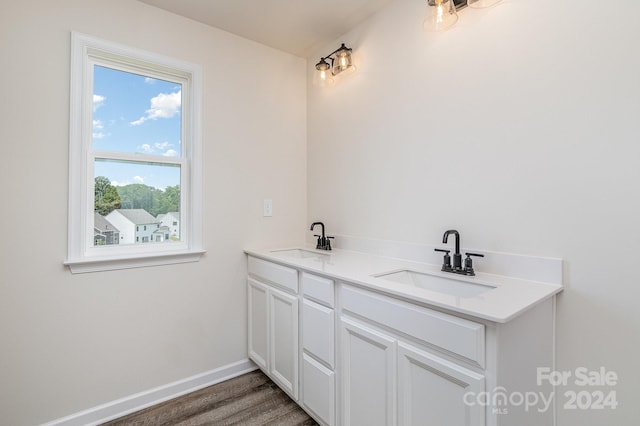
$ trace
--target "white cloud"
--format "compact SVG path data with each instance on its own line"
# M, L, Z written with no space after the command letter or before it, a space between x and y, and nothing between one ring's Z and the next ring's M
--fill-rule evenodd
M133 179L136 183L140 183L140 184L144 183L144 178L139 176L134 176Z
M130 122L131 125L136 126L142 124L146 119L145 117L141 117L140 119Z
M101 139L107 136L108 135L100 130L104 130L104 123L100 120L93 120L93 134L92 132L93 139Z
M156 120L159 118L171 118L178 114L179 114L181 105L181 90L176 92L167 94L161 93L150 99L150 109L146 110L146 115L141 117L137 120L130 122L130 124L135 126L143 123L148 120Z
M175 144L165 141L163 142L156 142L152 145L145 143L138 146L138 151L147 154L158 155L162 155L166 157L177 157L179 151L173 149L174 145ZM178 146L180 143L178 140Z
M174 145L166 141L164 142L158 142L154 144L154 147L161 151L165 151L161 155L168 157L173 157L177 156L178 153L175 149L171 149Z
M93 94L93 110L94 112L100 107L103 105L106 98L105 96L97 95L98 94Z
M141 152L147 154L168 156L169 157L174 157L178 155L178 151L172 148L174 145L167 141L162 142L156 142L152 145L144 143L136 148Z
M163 141L165 142L158 142L154 143L154 147L158 149L163 150L170 146L173 146L167 141Z
M143 152L148 153L150 154L154 152L154 149L148 144L144 144L138 147L138 148L142 150Z
M156 81L156 79L148 77L145 77L144 82L148 84L154 84Z
M146 112L151 113L151 118L170 118L179 113L181 104L181 91L180 91L169 94L161 94L151 99L151 109Z

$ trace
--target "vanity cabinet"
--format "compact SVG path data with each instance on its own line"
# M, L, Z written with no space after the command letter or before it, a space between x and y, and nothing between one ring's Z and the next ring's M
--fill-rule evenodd
M499 323L417 302L412 298L381 291L353 280L334 281L329 277L248 256L249 356L255 363L322 425L367 426L381 425L512 426L553 424L553 405L528 407L521 404L505 404L510 395L529 395L535 393L548 399L554 393L548 384L537 384L537 372L540 367L553 368L555 299L551 297L540 301L519 315Z
M262 260L250 257L248 265L249 276L248 283L248 355L262 370L295 400L298 400L299 367L298 320L298 274L296 270Z

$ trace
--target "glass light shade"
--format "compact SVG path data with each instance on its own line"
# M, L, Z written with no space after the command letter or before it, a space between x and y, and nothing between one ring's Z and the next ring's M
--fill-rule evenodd
M502 0L467 0L467 4L469 7L476 8L484 8L492 6L500 2Z
M334 82L332 73L330 65L322 58L319 63L315 65L316 71L314 74L314 78L313 83L314 85L322 87L330 85Z
M335 53L335 57L333 65L333 74L336 75L344 71L354 71L355 67L352 62L352 49L348 48L343 44L342 44L340 49Z
M453 0L428 0L427 5L427 10L424 22L424 29L428 31L442 31L452 26L457 22L458 18Z

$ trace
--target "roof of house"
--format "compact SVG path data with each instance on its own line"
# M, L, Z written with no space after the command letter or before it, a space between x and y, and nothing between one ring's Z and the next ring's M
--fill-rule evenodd
M144 209L117 209L113 210L121 214L136 225L145 224L154 224L160 222Z
M164 219L166 217L164 216L170 215L174 217L174 218L178 220L180 219L180 215L179 212L168 212L165 214L158 214L157 216L157 220L160 221Z
M98 213L94 213L94 229L95 229L102 232L110 231L119 232L119 230L104 217Z

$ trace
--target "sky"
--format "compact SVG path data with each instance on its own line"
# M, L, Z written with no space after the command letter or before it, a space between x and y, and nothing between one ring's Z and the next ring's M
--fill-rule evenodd
M92 141L94 150L147 154L170 157L179 157L181 152L181 87L179 83L164 81L95 65L94 70L93 113L93 136ZM95 176L106 176L116 187L134 183L140 183L164 190L167 186L180 185L180 168L147 163L128 163L120 161L105 161L97 160L95 164Z

